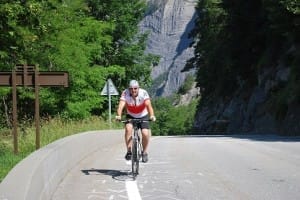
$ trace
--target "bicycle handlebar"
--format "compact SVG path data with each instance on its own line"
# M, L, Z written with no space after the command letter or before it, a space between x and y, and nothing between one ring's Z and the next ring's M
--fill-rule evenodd
M154 120L150 120L149 118L149 120L135 119L127 119L125 120L124 120L119 121L123 123L134 122L140 123L145 122L150 122Z

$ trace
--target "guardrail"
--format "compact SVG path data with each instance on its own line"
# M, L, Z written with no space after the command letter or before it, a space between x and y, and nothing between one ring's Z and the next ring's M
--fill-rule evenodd
M118 142L123 142L123 130L107 130L103 131L96 131L86 132L69 136L54 142L34 152L15 166L3 180L0 185L0 200L49 200L59 184L69 170L75 166L81 160L89 154L95 151Z

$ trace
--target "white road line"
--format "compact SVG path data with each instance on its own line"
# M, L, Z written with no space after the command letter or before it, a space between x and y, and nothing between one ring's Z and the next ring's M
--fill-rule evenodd
M200 172L198 172L199 177L200 176L204 176L204 174Z
M126 181L125 184L126 184L126 188L128 197L128 200L142 200L138 189L137 182L135 181Z
M128 165L131 165L131 161L126 161L127 166Z

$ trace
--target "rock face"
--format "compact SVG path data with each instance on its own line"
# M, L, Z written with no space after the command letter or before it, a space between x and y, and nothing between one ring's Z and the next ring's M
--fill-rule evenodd
M250 133L269 134L278 133L290 135L299 135L300 129L300 108L299 103L287 105L286 112L279 120L274 111L270 110L271 94L280 84L284 84L288 81L291 69L287 66L279 66L274 70L270 70L266 68L258 77L258 84L249 89L243 88L242 84L236 91L234 95L223 99L209 99L197 112L195 117L194 126L195 134L202 133L206 134L219 132L234 133ZM195 8L198 0L148 0L150 8L148 13L140 24L140 32L149 33L149 37L147 43L146 52L160 56L160 60L157 66L153 67L152 72L152 77L154 80L154 86L151 90L152 95L165 97L176 93L185 80L188 75L197 73L195 69L185 72L181 72L184 68L187 61L194 56L194 50L189 44L193 41L188 37L194 26L194 22L197 18ZM196 88L180 98L179 104L186 104L193 98L199 96L199 89Z
M197 112L194 123L194 132L197 133L213 134L218 133L227 133L231 134L244 133L267 134L299 135L300 131L300 108L299 103L292 103L288 105L285 112L281 113L281 117L278 117L278 113L270 108L272 101L271 93L278 88L279 84L286 84L287 81L290 74L290 69L287 67L278 66L278 68L274 70L270 70L266 69L263 73L260 74L259 83L250 90L246 91L243 87L237 89L233 96L221 99L208 100L206 104L200 109Z
M153 90L155 96L169 96L176 92L185 80L186 76L189 74L194 74L196 70L191 70L187 72L181 72L189 58L193 57L194 53L194 49L190 45L192 40L188 38L188 36L194 26L194 20L196 19L195 8L197 0L165 0L157 1L153 0L148 2L151 8L152 8L140 24L140 31L144 33L149 32L149 38L147 44L146 52L161 56L160 57L160 61L157 66L153 67L152 72L152 77L154 80L154 86Z
M200 88L198 87L196 87L196 82L194 82L191 89L186 93L182 95L181 95L179 100L178 105L187 105L194 99L195 99L200 96Z

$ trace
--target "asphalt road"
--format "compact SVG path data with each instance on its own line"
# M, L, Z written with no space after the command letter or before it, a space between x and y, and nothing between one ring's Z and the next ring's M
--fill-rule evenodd
M140 174L134 182L129 172L131 168L130 162L124 160L125 150L122 135L119 140L114 146L101 148L83 160L66 175L53 195L53 200L92 200L101 199L110 200L121 199L137 200L141 199L146 200L203 200L228 199L233 200L238 199L245 200L249 199L265 200L269 199L274 200L281 199L300 200L300 138L291 140L279 137L271 136L260 137L256 136L233 136L229 137L217 136L156 137L152 137L149 155L149 162L141 164Z

